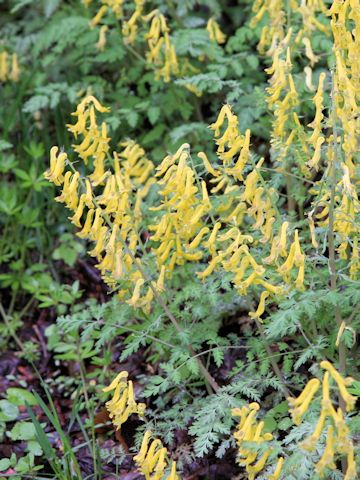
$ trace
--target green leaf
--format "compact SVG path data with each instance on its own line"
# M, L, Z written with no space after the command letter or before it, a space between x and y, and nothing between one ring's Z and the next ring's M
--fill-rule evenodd
M161 109L157 106L153 106L149 108L148 112L147 112L150 123L153 125L156 123L159 118Z
M360 381L354 381L350 387L348 387L348 391L353 395L360 397Z
M3 151L11 148L12 146L12 144L7 141L6 141L2 139L0 139L0 151Z
M43 453L43 451L38 441L34 440L29 440L27 443L27 450L35 456L41 456Z
M30 392L24 389L18 388L8 388L6 393L7 393L8 400L14 405L20 406L24 406L27 403L31 406L37 405L37 401L33 394Z
M0 400L0 421L12 421L16 419L18 417L19 413L17 406L7 400Z
M20 440L30 440L35 438L36 434L35 428L33 424L29 422L17 422L13 428L10 432L10 437L13 441Z
M126 116L127 121L129 125L129 126L134 128L137 125L138 121L139 115L137 112L133 111L129 111Z
M0 460L0 471L4 471L8 469L11 465L10 459L4 458Z

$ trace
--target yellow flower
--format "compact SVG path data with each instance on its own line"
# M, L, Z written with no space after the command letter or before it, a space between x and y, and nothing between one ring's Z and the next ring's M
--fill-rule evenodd
M279 457L274 471L273 474L270 475L269 480L279 480L284 462L284 458L283 457Z
M50 151L50 168L44 173L44 177L48 180L52 182L56 185L61 185L64 180L63 174L65 167L65 163L67 159L67 155L65 152L61 152L57 157L58 150L59 150L57 146L53 146Z
M168 454L167 449L164 447L159 439L155 439L150 443L152 433L150 431L146 431L144 435L139 453L133 458L140 472L144 475L147 480L160 480L164 479L165 472L168 466L168 463L166 458ZM165 480L180 480L176 472L176 462L172 462L170 474Z
M288 401L291 406L291 415L295 424L298 425L301 423L301 417L305 414L308 409L311 402L315 394L318 390L320 386L320 381L317 379L311 379L307 384L300 396L295 399L295 398L288 397Z
M140 296L140 292L141 288L144 283L144 279L140 278L141 279L138 279L135 285L135 290L134 288L133 294L130 300L127 301L128 304L134 307L136 307L137 303L139 302Z
M92 28L94 28L97 24L101 22L102 19L106 12L107 12L108 8L106 5L102 5L96 14L93 18L89 23Z
M232 415L240 417L239 422L233 435L236 441L238 449L238 464L245 467L250 479L254 479L256 474L260 472L264 467L272 448L268 448L262 456L256 461L258 453L246 449L243 445L244 442L264 443L273 439L272 434L268 433L262 433L264 422L257 422L256 418L257 412L260 408L259 403L254 402L241 408L232 409Z
M225 43L226 39L226 35L221 31L219 26L215 19L212 17L208 20L206 29L209 33L210 40L217 42L219 44Z
M313 65L318 62L319 59L320 58L315 55L314 54L311 45L310 39L306 37L304 37L302 41L305 46L305 54L310 61L311 66L315 66Z
M260 297L260 301L256 311L254 312L249 312L249 316L253 318L257 318L260 319L261 315L264 313L265 309L265 302L268 297L271 294L266 290L262 292Z
M15 52L12 56L12 63L11 70L8 78L14 82L18 82L20 77L20 70L18 62L18 58L16 53Z
M8 53L5 51L4 51L0 53L0 82L4 82L7 80L9 71L8 64Z
M96 49L100 51L103 51L105 47L106 43L106 33L108 29L108 25L104 25L100 28L98 41L96 44Z
M320 364L321 367L327 370L337 383L340 393L346 405L346 410L349 411L353 410L356 402L356 397L351 395L347 392L346 387L352 384L354 380L350 377L344 379L340 374L333 366L329 361L322 361Z
M316 465L316 471L320 474L327 468L331 469L335 469L336 467L334 460L334 426L330 425L327 432L325 449L321 458Z
M120 429L122 424L125 423L128 418L131 414L136 413L141 416L144 414L145 408L145 404L135 402L133 387L132 381L128 381L128 372L122 370L116 377L109 386L103 389L104 392L109 392L114 390L113 398L105 404L109 414L109 416L117 430Z

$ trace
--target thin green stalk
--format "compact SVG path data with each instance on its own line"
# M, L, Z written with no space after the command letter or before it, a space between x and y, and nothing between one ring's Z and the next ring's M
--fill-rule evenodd
M1 302L0 303L0 312L2 319L3 317L4 322L8 329L15 342L18 346L21 351L25 350L24 349L22 342L16 333L13 328L6 312Z
M278 378L281 384L283 392L286 397L292 396L291 392L286 385L281 371L274 357L273 352L269 344L267 339L262 325L259 320L255 318L256 325L266 351L273 370L275 374Z

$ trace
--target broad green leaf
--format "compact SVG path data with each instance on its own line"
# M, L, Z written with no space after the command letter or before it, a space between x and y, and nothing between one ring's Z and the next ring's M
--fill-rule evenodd
M8 388L6 393L7 393L8 400L13 404L19 406L23 406L27 403L31 406L37 405L37 403L36 399L32 393L24 389L19 388L15 388L11 387L13 388Z

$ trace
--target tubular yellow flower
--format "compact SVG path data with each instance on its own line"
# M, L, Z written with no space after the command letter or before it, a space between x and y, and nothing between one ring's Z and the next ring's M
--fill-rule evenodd
M296 398L288 397L288 399L287 399L289 403L292 407L300 406L303 402L314 389L316 393L320 386L320 381L314 378L310 380L309 381L300 395Z
M314 66L318 61L319 59L320 58L315 55L314 55L311 44L310 39L306 37L305 36L302 40L302 41L305 46L305 54L310 61L311 66Z
M351 448L348 451L347 457L347 461L348 467L345 476L344 475L344 480L355 480L357 477L357 471L356 464L354 456L354 448L351 444Z
M98 231L96 235L96 242L95 246L92 250L88 252L89 254L90 255L99 259L101 258L101 254L105 247L107 234L108 232L108 228L104 226L102 226Z
M307 125L314 130L309 140L309 141L315 149L322 129L321 123L324 117L322 112L324 107L323 104L323 97L324 83L326 75L323 71L319 77L318 88L316 94L313 99L316 109L315 117L313 121Z
M257 444L267 442L273 439L272 434L268 433L262 433L264 422L262 421L258 423L256 419L257 412L260 407L258 403L254 402L241 408L232 409L232 415L240 418L239 422L233 435L236 441L238 449L238 461L239 465L244 466L249 476L249 479L254 479L256 474L260 472L264 467L272 448L268 448L262 456L256 461L258 453L248 450L243 446L243 442L253 442Z
M113 398L105 404L109 414L109 416L117 430L120 429L122 424L125 423L128 418L131 414L136 413L141 416L144 414L145 408L145 404L140 403L136 403L134 396L132 381L128 381L128 372L122 370L116 377L109 386L103 389L104 392L109 392L114 390Z
M166 478L166 480L180 480L180 478L177 473L176 470L176 462L174 461L172 461L171 465L171 469L170 473Z
M340 393L346 405L346 410L349 411L353 410L356 401L356 397L351 395L347 392L346 387L352 384L354 380L350 377L345 379L337 371L330 362L326 361L321 361L320 365L323 369L327 370L337 383Z
M7 80L9 72L8 63L8 54L6 50L0 53L0 82L4 82Z
M279 457L274 471L273 474L270 475L269 480L279 480L283 466L284 462L284 458L283 457Z
M81 238L85 238L89 235L92 225L94 214L94 209L93 209L88 210L88 211L84 226L80 232L77 232L77 235Z
M264 313L265 309L265 302L268 297L269 297L270 293L266 290L262 292L260 297L260 301L256 311L254 312L249 312L249 316L253 318L257 318L260 320L261 315Z
M212 175L212 176L216 177L220 175L220 173L219 171L214 169L210 163L205 153L203 152L199 152L198 155L199 158L203 161L206 171Z
M336 467L334 460L334 426L330 425L327 432L326 443L325 449L322 456L320 460L316 465L316 469L317 473L321 474L326 468L335 469Z
M156 287L159 292L165 291L164 282L166 270L166 269L164 265L162 265L160 271L159 277L156 283Z
M358 240L356 237L353 241L352 252L352 257L351 255L349 274L350 272L350 277L352 280L356 280L358 276L358 272L360 271L360 264L359 251Z
M294 264L294 259L295 247L294 243L293 243L290 248L290 250L288 256L286 260L278 269L279 273L283 275L287 276L291 270Z
M149 52L147 55L147 63L155 67L155 77L158 79L163 78L164 82L169 82L172 74L177 75L179 70L175 47L170 41L169 30L164 15L159 12L159 10L155 9L147 15L141 18L147 23L147 22L151 21L150 28L146 36L148 43Z
M12 56L11 70L8 78L14 82L18 82L20 78L20 68L18 62L18 57L16 53L15 52Z
M133 294L130 300L127 301L128 304L132 306L136 306L140 298L140 292L141 288L144 283L144 281L141 277L140 279L138 279L135 285L135 290L134 288Z
M306 413L313 398L320 386L320 381L317 379L311 379L307 384L300 396L295 399L288 396L288 401L291 407L290 412L294 423L298 426L301 422L301 417Z
M315 228L314 221L312 216L312 212L309 212L308 217L309 226L311 237L312 244L314 248L318 248L318 243L316 239L315 232Z
M103 51L106 45L106 33L108 29L108 25L104 25L100 28L98 41L96 44L96 49L101 52L102 51Z
M277 247L281 256L284 257L286 256L287 248L287 231L289 226L289 222L285 221L282 225L281 227L280 234Z
M254 465L248 465L247 469L249 476L249 480L254 480L257 473L258 474L263 469L270 454L270 450L266 451Z
M310 91L314 91L315 89L312 82L312 71L311 67L307 66L304 68L305 76L305 83L307 87Z
M57 157L58 150L58 146L53 146L50 151L50 168L44 173L44 177L48 180L52 182L56 185L61 185L64 180L63 174L65 167L65 163L67 159L67 153L61 152Z
M134 460L140 472L144 475L147 480L160 480L164 479L165 471L168 467L168 463L166 458L168 455L167 449L164 447L159 439L155 439L150 442L151 436L152 435L150 431L146 431L144 435L140 451L134 458ZM172 462L171 467L170 475L166 476L166 480L179 480L179 477L176 472L176 462Z
M253 199L256 189L257 182L259 181L260 177L258 171L261 167L264 161L263 157L256 165L255 169L247 175L245 182L245 190L241 198L241 200L245 202L245 201L249 202Z
M69 217L69 218L74 225L80 228L81 228L81 225L80 220L83 214L85 202L85 194L81 195L79 203L74 215L71 217Z
M226 35L221 31L219 26L215 19L212 17L208 20L206 29L209 33L210 40L217 42L219 44L225 43L226 39Z
M100 23L103 17L106 13L108 11L108 7L106 5L102 5L96 14L93 18L89 23L92 28L93 28L99 23Z

